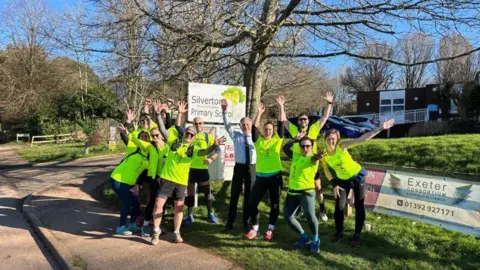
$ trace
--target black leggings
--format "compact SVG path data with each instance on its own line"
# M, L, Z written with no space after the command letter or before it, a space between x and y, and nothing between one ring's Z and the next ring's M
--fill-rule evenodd
M340 197L335 199L335 209L334 216L336 228L337 233L344 233L344 218L345 214L344 212L346 204L347 199L347 195L353 187L355 204L355 234L361 234L362 229L365 221L365 209L364 205L365 189L365 181L364 176L357 175L349 180L343 180L335 179L334 185L338 185L345 190L340 192Z
M149 221L153 219L153 212L157 196L159 187L159 178L156 179L152 181L149 181L150 195L150 199L146 207L145 212L144 220L147 221Z
M256 176L256 179L251 192L250 203L250 220L253 225L259 225L258 205L261 201L267 190L269 191L270 199L270 205L269 224L275 225L278 219L279 213L279 204L281 191L283 186L283 182L282 177L280 173L267 177Z

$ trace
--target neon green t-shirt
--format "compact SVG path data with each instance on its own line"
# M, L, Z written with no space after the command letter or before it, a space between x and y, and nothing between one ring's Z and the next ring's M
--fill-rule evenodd
M280 157L280 154L283 142L283 138L281 138L275 133L270 140L266 140L264 136L259 136L258 140L255 143L255 147L257 155L256 172L266 174L278 172L283 169Z
M138 178L143 171L148 168L148 161L145 153L139 152L137 153L133 153L125 157L119 165L115 169L112 173L111 177L118 182L130 185L135 185Z
M183 144L175 151L169 150L165 163L161 173L161 178L176 183L187 186L188 182L188 178L191 165L193 159L198 158L198 151L201 149L194 147L194 149L192 157L188 157L186 153L190 144Z
M312 153L314 154L318 152L317 145L316 141L318 136L320 133L321 129L320 125L320 121L318 120L310 125L309 129L308 127L300 130L305 131L308 129L307 137L313 140L314 142L312 149ZM293 124L294 123L289 122L288 129L289 132L293 138L296 137L299 132L299 128ZM292 148L293 153L301 153L301 149L298 143L295 143Z
M205 149L211 146L215 143L215 139L211 134L205 133L201 132L203 133L198 133L195 137L193 143L195 146L195 148L201 149ZM192 162L191 167L191 168L198 169L208 169L208 165L205 165L204 162L208 157L209 156L203 156L195 158ZM208 136L208 143L206 140Z
M168 156L169 148L170 148L166 143L163 147L157 149L158 156L157 175L157 176L161 177L161 173L164 167L166 159L167 154Z
M360 172L362 168L361 165L354 161L350 155L347 149L343 150L341 147L337 146L334 154L332 155L327 154L324 158L326 162L330 167L334 169L337 177L342 180L348 180Z
M297 190L295 191L315 189L314 178L319 166L319 161L312 162L312 158L313 154L304 157L300 154L294 152L292 162L290 169L289 182L288 181L289 190Z

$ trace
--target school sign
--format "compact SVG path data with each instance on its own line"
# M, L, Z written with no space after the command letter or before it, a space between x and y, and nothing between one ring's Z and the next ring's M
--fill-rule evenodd
M437 177L396 171L384 170L370 169L366 178L367 188L365 204L368 209L374 212L407 218L431 224L455 231L480 237L480 185L451 178Z
M189 83L188 96L188 121L192 122L195 117L200 116L204 122L211 123L219 123L223 124L223 118L220 104L222 99L226 99L229 105L227 112L231 123L240 123L241 118L245 116L246 106L246 87L196 83Z

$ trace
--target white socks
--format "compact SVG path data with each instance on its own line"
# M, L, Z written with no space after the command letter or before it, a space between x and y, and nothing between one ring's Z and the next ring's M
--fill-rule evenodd
M253 230L258 231L259 229L259 225L253 225Z

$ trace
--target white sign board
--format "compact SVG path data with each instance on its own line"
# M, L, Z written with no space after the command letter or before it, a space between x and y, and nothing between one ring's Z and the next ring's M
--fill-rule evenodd
M415 220L428 223L460 232L480 237L480 186L474 183L461 181L449 178L443 178L417 174L387 170L386 172L380 172L380 176L375 179L367 180L367 185L374 184L375 192L371 198L369 205L374 204L374 212L409 218Z
M211 180L232 180L233 176L233 169L235 164L234 151L233 141L228 134L225 129L223 125L208 125L204 127L205 131L209 131L212 127L214 130L214 137L218 137L225 136L227 139L226 143L220 147L221 151L219 158L209 166L209 172Z
M216 123L223 124L223 120L220 101L225 98L228 102L228 115L231 123L240 123L241 118L245 116L246 106L246 87L196 83L189 83L188 104L188 121L192 122L195 117L199 116L207 123Z

